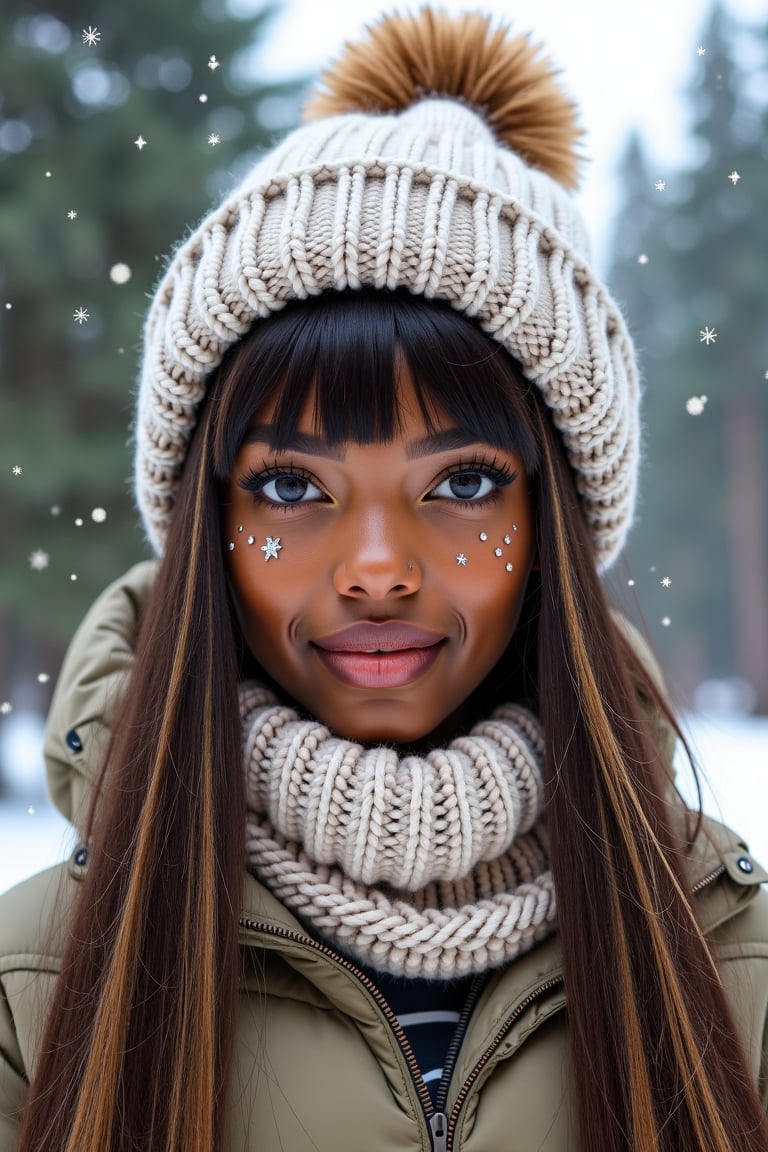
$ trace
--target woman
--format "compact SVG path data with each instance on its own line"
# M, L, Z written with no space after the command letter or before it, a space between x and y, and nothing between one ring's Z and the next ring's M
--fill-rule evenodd
M574 182L575 112L526 38L509 39L478 15L454 20L429 11L383 21L328 74L306 124L279 145L176 253L149 312L137 425L137 500L160 563L138 565L95 604L68 653L50 716L47 749L54 793L85 836L70 865L26 883L3 899L0 1106L4 1151L404 1149L744 1152L765 1148L768 921L760 868L729 830L686 811L675 791L671 761L677 729L651 656L636 633L608 608L598 576L618 555L632 519L638 458L637 377L630 341L617 308L586 262L581 222L565 189Z

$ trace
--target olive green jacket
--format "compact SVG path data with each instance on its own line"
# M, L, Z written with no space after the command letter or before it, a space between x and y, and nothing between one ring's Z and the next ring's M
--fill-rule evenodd
M451 1072L443 1113L435 1114L407 1043L382 995L357 969L309 937L297 920L250 874L246 877L240 925L245 961L230 1096L228 1151L241 1152L448 1152L580 1152L570 1087L560 943L557 934L488 979L471 1014ZM81 828L95 770L131 660L137 619L154 567L144 563L131 570L96 602L73 641L57 686L49 719L45 749L52 795L59 808ZM24 882L0 898L0 1152L11 1152L39 1040L41 1024L59 969L69 909L83 874L74 854L72 860ZM768 900L760 886L768 877L734 833L708 820L689 861L689 879L701 922L713 946L743 1035L751 1070L768 1107ZM671 734L658 716L648 713L662 747L671 753Z

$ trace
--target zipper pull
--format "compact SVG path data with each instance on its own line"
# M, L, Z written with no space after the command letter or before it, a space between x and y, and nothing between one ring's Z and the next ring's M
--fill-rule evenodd
M447 1116L443 1113L435 1113L430 1117L429 1122L432 1133L432 1140L433 1152L447 1152Z

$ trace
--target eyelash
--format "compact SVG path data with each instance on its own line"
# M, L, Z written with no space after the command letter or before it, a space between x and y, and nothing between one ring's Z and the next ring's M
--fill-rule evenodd
M454 499L448 502L459 508L480 508L496 502L500 497L502 490L515 482L518 473L495 455L491 461L475 457L465 462L460 462L445 470L433 485L433 490L455 475L472 474L485 476L494 482L495 488L484 497L467 500ZM241 487L252 494L255 501L274 509L287 512L296 507L308 503L308 501L276 502L264 497L260 492L271 479L293 476L299 477L320 488L310 473L300 466L289 461L285 466L268 465L264 461L262 471L258 472L252 468L238 482Z

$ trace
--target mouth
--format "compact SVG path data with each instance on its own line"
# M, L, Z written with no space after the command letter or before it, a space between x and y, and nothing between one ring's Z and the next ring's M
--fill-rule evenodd
M338 680L350 687L365 688L389 688L406 686L418 680L436 661L445 643L444 637L433 644L410 648L353 650L333 650L313 644L313 648L324 665Z

